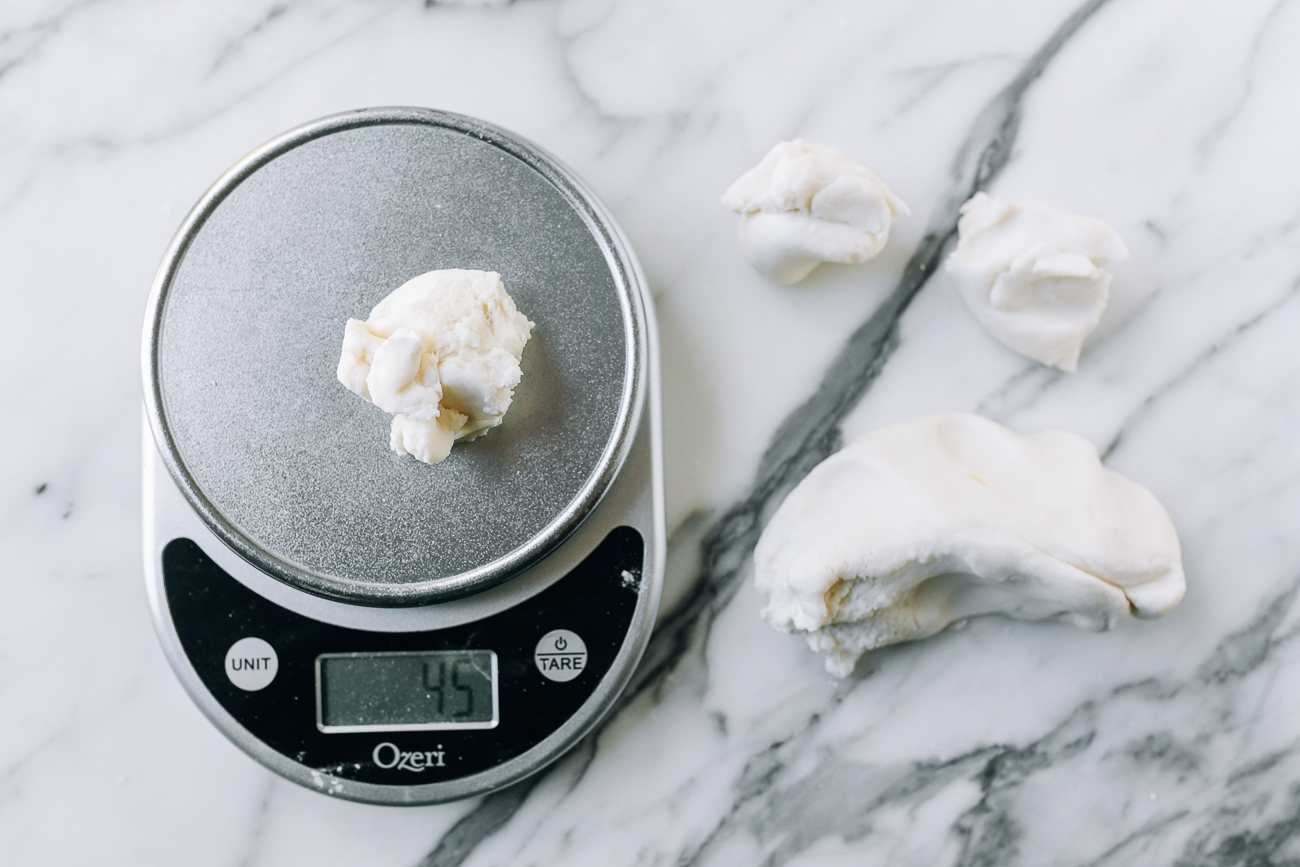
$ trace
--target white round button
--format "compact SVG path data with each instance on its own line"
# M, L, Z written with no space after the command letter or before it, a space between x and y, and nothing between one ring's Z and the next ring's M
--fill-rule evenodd
M541 674L552 681L565 682L575 679L584 670L587 659L587 649L581 637L569 630L559 629L546 633L538 643L535 650L535 663Z
M278 658L275 650L269 643L257 637L246 637L234 643L227 652L225 660L225 670L228 677L235 686L247 691L255 691L263 689L273 681L278 671Z

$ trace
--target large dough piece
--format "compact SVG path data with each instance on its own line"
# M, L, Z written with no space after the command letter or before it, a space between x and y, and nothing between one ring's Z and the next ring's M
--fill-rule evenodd
M844 677L865 650L931 636L953 623L975 615L998 613L1025 620L1060 619L1092 630L1105 630L1131 613L1141 618L1161 617L1183 599L1185 584L1178 538L1166 511L1147 489L1102 466L1091 442L1058 430L1023 437L983 417L944 413L890 426L859 439L817 466L787 497L765 529L755 551L756 581L769 602L762 615L776 628L805 634L811 647L826 654L827 670Z

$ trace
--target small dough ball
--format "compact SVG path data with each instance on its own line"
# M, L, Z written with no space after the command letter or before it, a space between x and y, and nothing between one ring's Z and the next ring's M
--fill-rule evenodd
M1128 259L1128 250L1115 231L1099 219L1071 214L1034 202L1011 203L979 192L963 205L958 226L960 243L944 264L967 306L998 341L1027 357L1068 372L1075 372L1084 339L1096 327L1108 302L1112 277L1105 266Z
M453 442L475 439L501 423L523 374L519 363L534 324L519 312L497 273L455 269L428 272L410 280L381 300L364 322L354 319L347 322L337 377L345 387L394 416L390 432L390 448L400 455L411 455L430 464L447 458Z
M894 218L909 213L908 207L870 170L856 164L839 151L798 140L777 144L757 166L742 176L723 194L722 205L743 215L738 235L745 258L759 271L779 283L791 285L805 278L820 262L859 263L875 257L885 247Z

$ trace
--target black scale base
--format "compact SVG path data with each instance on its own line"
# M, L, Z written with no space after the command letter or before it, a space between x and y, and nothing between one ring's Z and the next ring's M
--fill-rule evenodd
M543 592L506 611L472 623L433 632L385 633L344 628L311 620L265 600L228 575L192 540L178 537L167 544L161 556L166 599L183 649L207 690L243 727L271 748L299 764L339 778L381 785L422 785L460 778L495 767L527 751L555 731L579 709L609 670L625 640L639 596L644 554L642 535L630 527L615 528L578 567ZM499 725L490 729L324 733L317 728L315 664L319 654L453 651L490 649L498 655ZM244 637L262 638L275 648L279 667L273 682L259 691L244 691L232 683L225 671L227 650ZM551 681L539 673L533 653L541 637L555 629L573 630L586 642L587 662L581 674L568 682ZM376 747L387 742L403 752L437 754L441 765L396 763L391 748L379 752L385 767L375 764Z

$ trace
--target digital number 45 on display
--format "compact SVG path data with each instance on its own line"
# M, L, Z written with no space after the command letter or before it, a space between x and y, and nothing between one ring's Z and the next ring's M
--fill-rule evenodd
M472 667L472 663L468 658L460 657L451 662L450 686L455 694L450 706L460 705L462 709L453 711L448 715L452 718L463 719L472 717L474 706L474 683L481 683L482 678L471 678L469 683L463 682L461 676L461 666ZM446 716L448 680L448 663L441 658L436 662L436 675L432 673L435 663L427 660L423 664L423 682L426 691L437 696L437 713L439 717Z
M317 728L327 733L475 728L491 728L497 726L497 654L489 650L324 654L317 657Z

